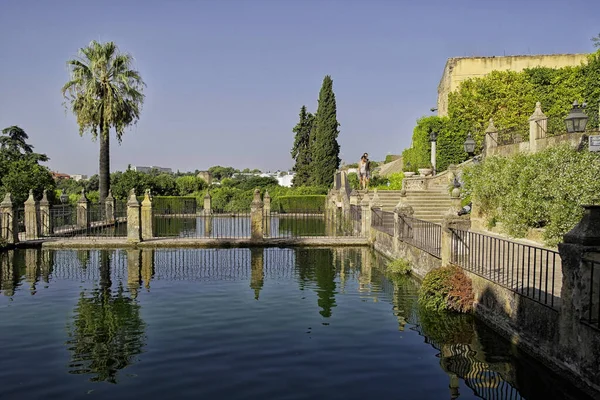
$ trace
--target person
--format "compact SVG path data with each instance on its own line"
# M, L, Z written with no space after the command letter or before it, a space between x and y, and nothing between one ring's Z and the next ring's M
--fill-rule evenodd
M361 189L365 190L367 189L370 177L370 162L368 158L368 153L364 153L361 158L358 165L360 182Z

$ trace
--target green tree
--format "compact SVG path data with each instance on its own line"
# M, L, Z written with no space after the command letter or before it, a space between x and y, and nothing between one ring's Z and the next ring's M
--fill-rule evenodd
M337 139L339 132L338 128L340 125L337 119L337 112L335 95L333 91L333 82L330 76L326 75L323 81L319 96L318 107L315 119L316 125L314 141L311 146L312 166L312 183L318 186L330 186L333 181L335 172L339 167L340 163L339 152L340 148Z
M189 175L187 176L183 176L176 178L175 182L180 196L188 195L195 192L202 190L206 185L203 179L194 176Z
M103 43L92 41L88 46L80 49L78 58L70 60L66 63L70 68L70 80L62 87L62 93L65 99L65 106L69 107L76 116L80 135L87 131L91 134L93 139L99 138L100 143L99 164L99 190L101 203L106 198L110 185L110 129L114 127L119 144L126 127L137 122L139 118L144 98L142 91L145 85L138 71L132 69L133 57L127 53L121 53L115 43L111 42Z
M29 138L25 131L18 126L11 126L2 130L2 136L0 136L0 150L8 157L13 160L25 158L28 158L36 162L44 162L50 160L46 155L33 152L33 146L26 142Z
M311 133L313 129L315 119L313 114L307 112L306 108L303 104L300 111L298 124L292 129L295 134L294 144L291 152L292 158L296 161L293 169L296 173L292 182L294 186L302 186L309 185L311 181Z
M218 166L213 166L208 169L208 171L212 176L215 180L219 181L224 178L230 178L236 173L240 171L232 167L224 167L220 166L216 165Z

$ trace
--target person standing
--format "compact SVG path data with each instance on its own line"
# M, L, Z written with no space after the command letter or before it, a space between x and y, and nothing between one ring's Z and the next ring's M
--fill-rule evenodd
M368 153L364 153L361 158L358 165L359 172L359 176L361 189L367 190L370 177L370 162L368 158Z

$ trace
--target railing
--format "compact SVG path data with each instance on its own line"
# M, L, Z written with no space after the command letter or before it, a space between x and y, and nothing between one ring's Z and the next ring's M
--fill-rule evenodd
M362 207L358 205L350 205L350 215L352 220L355 221L359 221L359 223L362 219Z
M515 128L510 129L505 129L498 132L497 140L497 144L500 146L504 145L517 144L523 142L526 137L528 141L529 132L523 130Z
M354 210L350 210L344 211L340 209L327 210L323 213L305 212L286 213L284 214L275 213L265 214L263 221L264 237L275 238L279 238L339 236L345 237L350 236L360 236L360 227L356 225L357 217Z
M371 211L371 219L372 227L377 230L384 233L394 237L394 212L386 211L380 209L374 208Z
M561 259L558 252L544 248L528 245L469 231L459 230L453 230L451 252L451 262L471 272L483 277L535 301L558 310L562 274Z
M600 261L588 259L582 260L589 265L590 271L590 282L588 304L587 309L583 316L582 321L599 330L600 328Z
M403 215L399 215L398 226L397 230L399 238L403 241L423 250L436 257L441 257L441 233L442 235L441 225L407 216Z
M215 213L207 215L186 213L175 213L171 215L163 214L155 212L153 221L154 227L154 237L161 237L200 238L221 238L234 239L249 238L251 235L251 228L250 213Z

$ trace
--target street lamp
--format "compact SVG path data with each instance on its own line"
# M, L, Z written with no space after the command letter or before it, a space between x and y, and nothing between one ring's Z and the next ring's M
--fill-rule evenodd
M431 144L431 154L430 159L433 171L431 172L434 176L436 172L436 144L438 133L432 129L430 129L429 132L429 137Z
M470 159L473 155L475 151L475 147L476 143L472 137L471 133L468 133L467 137L464 143L464 148L465 152L469 155Z
M566 127L568 133L576 133L585 132L586 124L587 126L588 117L583 111L587 104L583 103L580 107L577 101L574 101L573 106L569 114L565 119Z
M65 191L65 189L63 189L61 194L59 198L61 203L64 205L68 200L68 196Z

